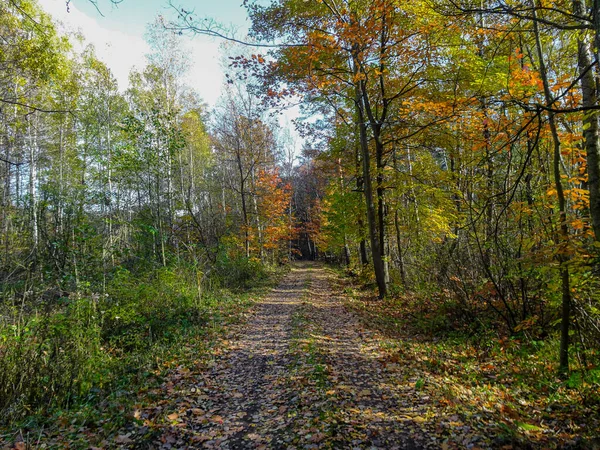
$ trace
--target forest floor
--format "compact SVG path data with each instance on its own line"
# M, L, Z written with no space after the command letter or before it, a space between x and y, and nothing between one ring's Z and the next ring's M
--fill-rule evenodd
M496 383L495 376L479 368L485 381L482 393L478 389L479 382L468 385L461 373L461 363L456 353L445 361L435 361L431 343L416 342L410 335L390 337L381 330L364 326L367 318L351 305L337 274L317 264L303 263L295 266L276 289L256 303L249 320L243 326L233 327L217 346L204 370L195 372L182 368L160 387L169 395L137 412L141 427L119 437L124 445L164 449L179 448L263 449L272 448L302 449L321 448L417 449L484 448L600 448L593 437L598 430L598 417L590 410L569 407L556 400L547 418L535 408L541 408L526 391ZM592 436L592 440L581 441L581 435ZM150 428L153 432L140 436Z
M176 448L192 445L207 448L301 448L342 447L423 448L427 445L439 447L439 441L408 426L397 426L410 416L421 416L426 412L427 400L413 395L414 388L399 377L395 370L384 369L376 334L365 330L350 313L346 312L340 299L331 294L327 273L322 267L304 264L293 269L276 289L257 304L255 313L237 337L231 336L223 342L222 350L205 373L190 375L178 381L174 387L177 405L167 405L173 411L158 440L157 447ZM142 414L152 417L159 413L151 408Z
M282 280L278 287L254 303L245 323L230 325L200 363L176 365L158 384L141 395L145 399L132 411L130 422L108 437L92 442L92 432L88 448L215 449L315 449L319 448L394 449L441 449L600 448L598 406L587 407L575 394L565 394L542 387L527 389L511 370L512 378L505 376L509 369L497 360L486 359L472 349L421 338L408 331L392 335L371 315L379 308L371 301L352 298L344 281L333 271L315 263L298 263Z

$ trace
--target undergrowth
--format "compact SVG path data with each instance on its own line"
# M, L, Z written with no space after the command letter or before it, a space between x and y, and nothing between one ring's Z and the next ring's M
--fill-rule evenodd
M571 353L571 372L567 378L559 376L557 356L559 343L558 330L541 335L526 329L511 333L494 322L494 318L485 315L466 322L451 301L421 297L415 294L399 294L380 301L356 279L338 278L339 289L345 293L346 306L358 316L365 325L378 329L386 338L389 364L411 364L423 374L421 384L448 412L471 420L486 428L488 433L496 436L495 445L502 446L557 448L600 448L600 356L598 349L580 348L574 341Z
M162 376L172 365L198 361L225 324L239 319L252 302L253 297L272 284L278 269L269 269L248 261L235 261L228 272L225 262L208 279L192 267L180 265L138 273L121 268L116 269L102 294L89 289L74 293L63 293L59 298L47 299L30 293L28 298L5 295L0 307L0 425L0 442L13 440L28 430L36 430L55 425L71 427L89 426L111 432L130 419L133 403L138 395L159 382Z

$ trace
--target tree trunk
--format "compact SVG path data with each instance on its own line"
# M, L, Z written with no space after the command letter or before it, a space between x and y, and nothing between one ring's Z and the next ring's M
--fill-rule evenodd
M596 112L588 111L584 116L583 123L585 147L587 156L588 185L590 201L590 213L592 226L596 241L600 241L600 169L598 117ZM592 65L593 57L589 42L584 41L585 37L582 33L578 42L578 68L581 81L582 102L584 107L591 108L597 106L597 88ZM585 5L582 0L573 0L573 14L582 17L587 14ZM600 32L596 28L596 41L600 40ZM594 18L598 22L598 12L595 10Z
M400 272L401 279L403 287L407 288L407 279L405 266L404 259L404 253L401 242L401 234L400 230L398 210L396 209L394 217L394 221L396 233L397 248L398 254L398 264Z
M369 262L368 257L366 242L364 237L365 233L365 227L363 219L360 212L357 219L358 230L359 236L359 252L360 264L364 266L368 265ZM363 178L361 175L362 171L360 154L359 147L360 149L359 142L355 140L355 156L356 184L356 188L359 193L364 191L364 183Z
M571 305L570 277L568 264L569 258L564 247L568 243L569 234L566 211L566 202L562 183L560 165L560 150L561 144L556 125L555 115L552 111L548 111L548 119L552 136L553 146L553 174L559 209L559 227L557 235L554 239L558 248L557 257L561 281L562 308L561 315L561 331L559 357L559 369L562 375L569 372L569 336ZM535 4L533 7L533 24L539 63L539 70L543 82L546 105L551 106L554 102L549 86L536 16Z
M355 88L355 103L358 115L360 138L360 146L362 155L363 169L364 191L366 206L374 270L379 294L379 298L384 298L387 293L385 270L379 240L375 207L373 197L373 192L372 181L370 171L370 154L366 128L363 101L360 83L356 83Z
M30 200L31 216L32 220L31 224L32 228L31 230L33 242L33 249L36 250L39 243L39 239L37 201L37 160L36 156L37 152L37 131L32 123L31 123L37 115L33 114L28 120L29 148L29 190Z
M250 247L249 224L249 220L246 199L245 184L245 180L243 167L239 150L236 156L240 180L240 193L242 209L243 220L244 226L244 235L245 241L244 245L246 258L250 258Z

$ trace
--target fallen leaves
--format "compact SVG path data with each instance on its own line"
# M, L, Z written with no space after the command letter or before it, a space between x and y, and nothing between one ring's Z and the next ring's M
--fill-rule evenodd
M119 435L113 440L118 444L130 444L134 442L131 438L130 439L131 434L126 434L124 435Z
M210 420L215 423L219 424L223 424L224 422L224 421L223 417L219 415L214 415L216 416L212 416Z
M191 366L176 364L158 389L145 393L146 400L130 407L131 423L102 443L98 442L97 448L127 447L151 440L158 449L182 448L190 443L203 448L338 448L426 448L456 449L519 448L525 445L535 448L555 448L576 440L580 433L592 433L599 416L580 416L568 406L548 401L547 395L518 389L522 369L505 368L496 360L472 348L443 347L437 343L408 336L390 336L359 324L359 317L349 313L339 292L331 293L329 274L322 269L309 267L294 271L273 294L260 301L246 328L235 329L212 350L210 362ZM26 443L14 443L15 450L28 448ZM64 422L63 427L77 430L75 424ZM373 314L379 304L371 303L369 314Z
M381 324L379 341L384 351L378 358L385 371L395 374L401 381L410 383L414 388L413 397L405 404L418 406L424 400L428 414L417 416L410 414L401 415L397 419L410 423L417 422L423 431L438 435L446 448L561 448L568 446L597 448L593 430L600 429L600 414L598 402L584 405L576 390L565 389L565 382L545 375L556 371L556 367L537 355L525 356L518 341L508 339L498 340L497 349L485 341L475 343L418 334L410 326L411 304L393 299L376 302L356 297L345 301L346 307L357 315L363 323ZM400 318L402 323L398 326L389 317Z

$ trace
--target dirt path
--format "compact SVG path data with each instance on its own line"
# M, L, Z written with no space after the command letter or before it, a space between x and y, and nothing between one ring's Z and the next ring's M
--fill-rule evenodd
M173 422L171 426L164 429L160 439L152 446L162 448L221 448L225 449L252 448L285 448L293 435L293 416L286 414L289 405L293 400L293 390L289 385L289 368L291 364L290 342L292 333L292 318L306 293L311 278L312 266L298 265L283 279L279 286L256 305L252 316L239 335L222 342L224 349L212 362L210 370L200 376L184 378L173 387L172 397L189 399L183 404L189 408L182 414L172 415Z
M189 423L190 428L200 433L199 440L209 439L202 443L204 447L233 448L254 448L262 445L275 446L283 445L291 420L285 413L292 394L287 387L289 365L291 361L289 350L292 328L291 319L303 296L304 290L310 280L310 268L297 267L290 272L276 289L259 303L243 334L231 343L226 352L214 362L213 368L207 376L203 392L207 397L201 406L212 414L209 420L198 421L192 419Z
M401 370L400 364L385 360L386 353L376 333L364 329L354 317L345 310L339 297L333 294L329 280L331 276L322 266L305 264L294 267L277 288L257 304L254 313L238 335L223 342L224 351L217 355L209 370L196 374L185 374L170 384L170 396L177 404L166 405L165 411L179 411L168 415L168 423L152 443L151 448L218 448L222 449L265 448L340 448L399 449L444 448L436 438L440 434L426 432L432 424L424 418L430 406L428 397L415 392L415 380Z
M330 425L323 431L328 435L327 439L334 447L349 448L421 449L428 448L440 448L441 443L420 426L430 407L429 397L415 393L414 385L418 380L403 371L400 362L388 362L385 350L382 346L383 339L373 331L364 328L354 316L347 312L340 297L333 290L329 281L331 277L326 270L319 268L314 271L310 302L303 306L309 327L308 339L320 354L320 358L326 370L328 421Z

